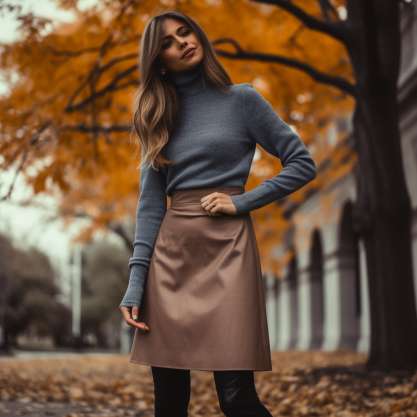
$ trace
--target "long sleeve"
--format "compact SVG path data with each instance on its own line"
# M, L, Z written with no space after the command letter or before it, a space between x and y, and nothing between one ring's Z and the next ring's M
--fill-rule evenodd
M264 181L252 190L231 197L238 214L259 208L284 197L295 191L316 177L316 166L308 150L300 138L290 126L284 122L274 110L271 104L249 83L244 83L242 91L243 95L242 99L243 117L250 137L269 153L279 158L282 164L283 168L277 175Z
M128 263L130 272L129 283L127 289L120 306L140 306L151 257L158 232L167 208L165 175L162 170L157 171L147 164L141 169L140 178L140 192L136 212L136 219L135 232L133 244L134 249Z

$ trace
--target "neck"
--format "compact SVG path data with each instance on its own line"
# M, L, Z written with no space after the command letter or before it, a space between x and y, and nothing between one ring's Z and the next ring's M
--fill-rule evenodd
M170 73L170 77L175 86L177 91L180 95L185 96L194 95L204 91L207 87L206 86L206 81L202 69L201 65L197 65L190 69Z

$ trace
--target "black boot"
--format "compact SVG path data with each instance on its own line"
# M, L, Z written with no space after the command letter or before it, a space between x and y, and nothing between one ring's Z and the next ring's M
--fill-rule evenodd
M254 379L253 371L249 370L226 370L224 371L214 371L215 382L220 408L226 417L273 417L260 400L257 394Z

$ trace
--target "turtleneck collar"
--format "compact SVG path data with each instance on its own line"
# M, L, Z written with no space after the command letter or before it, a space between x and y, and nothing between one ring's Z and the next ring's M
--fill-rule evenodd
M200 64L190 69L177 72L171 72L169 76L173 82L178 92L182 96L189 96L193 95L198 94L206 90L207 85L201 65Z

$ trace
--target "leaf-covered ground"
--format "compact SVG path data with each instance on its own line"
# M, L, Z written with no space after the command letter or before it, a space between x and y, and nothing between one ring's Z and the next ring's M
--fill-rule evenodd
M153 417L153 385L150 370L147 366L128 363L128 355L82 355L75 356L28 359L0 359L0 416L10 417L21 416L39 417L124 416ZM344 352L273 352L273 372L255 372L255 379L259 397L275 417L282 416L383 417L417 417L417 372L382 373L365 371L363 365L366 355ZM189 416L223 417L218 405L212 372L191 370L192 391Z

